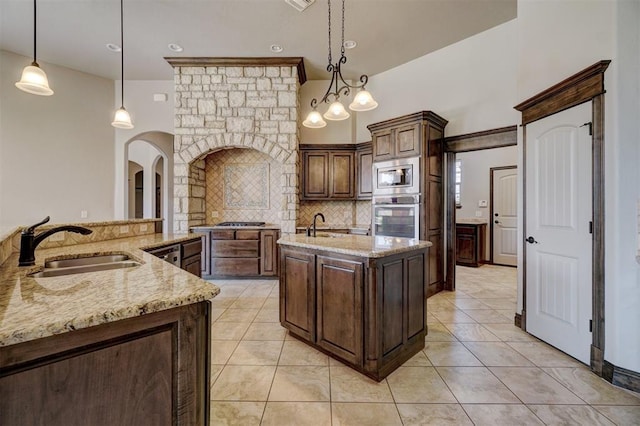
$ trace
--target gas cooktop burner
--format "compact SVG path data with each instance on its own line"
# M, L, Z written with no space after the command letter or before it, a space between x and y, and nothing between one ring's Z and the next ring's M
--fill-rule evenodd
M252 226L257 227L266 225L265 224L265 222L236 222L231 221L227 222L222 222L217 224L216 226L244 227L248 227Z

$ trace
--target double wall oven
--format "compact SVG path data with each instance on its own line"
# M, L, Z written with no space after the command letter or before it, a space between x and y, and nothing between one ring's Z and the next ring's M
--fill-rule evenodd
M419 239L419 220L421 203L420 186L420 164L419 157L408 158L374 163L373 169L372 232L374 236L389 236Z

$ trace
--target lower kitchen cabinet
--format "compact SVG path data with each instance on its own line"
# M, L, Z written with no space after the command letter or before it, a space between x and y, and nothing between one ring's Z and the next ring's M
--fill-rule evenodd
M157 247L145 251L179 267L199 277L202 277L202 254L203 248L202 239L196 239L179 243L175 243L170 245Z
M485 262L486 227L488 226L484 223L458 223L456 226L456 264L464 266L479 267Z

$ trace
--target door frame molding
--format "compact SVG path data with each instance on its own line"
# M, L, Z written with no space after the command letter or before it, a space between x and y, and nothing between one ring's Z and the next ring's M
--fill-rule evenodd
M489 239L489 260L490 264L494 264L494 255L493 251L494 247L494 236L493 232L494 224L494 201L493 203L494 189L493 185L494 181L494 171L501 170L518 169L517 165L508 166L490 167L490 197L489 204L490 202L489 225L489 230L490 234ZM500 265L503 266L511 266L509 265Z
M445 222L447 251L445 291L455 291L456 244L456 233L455 229L456 217L455 192L455 167L456 153L475 151L517 145L517 125L510 126L444 138L446 189L446 218Z
M590 363L591 370L602 377L603 372L605 341L604 319L605 315L604 271L605 265L604 248L604 141L604 73L611 61L602 60L513 107L522 113L523 162L522 166L523 186L523 237L526 233L526 161L527 155L526 126L530 123L586 102L592 102L592 183L593 201L592 292L592 316L593 324ZM521 328L526 331L526 303L527 297L526 274L526 243L522 240L523 258L523 306L521 316Z

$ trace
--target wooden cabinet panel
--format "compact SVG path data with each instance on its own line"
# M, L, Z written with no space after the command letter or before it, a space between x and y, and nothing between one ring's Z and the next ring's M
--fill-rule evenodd
M426 327L426 299L427 297L425 285L426 278L425 273L426 260L424 254L420 254L415 256L407 258L407 289L406 293L407 305L407 339L410 339L424 331Z
M412 157L420 155L420 132L421 124L413 124L415 125L403 126L395 129L395 158L408 157Z
M443 254L443 250L437 250L443 243L442 235L438 233L435 233L428 236L428 240L432 242L433 246L428 250L429 262L429 280L428 294L426 295L430 296L442 290L444 275ZM435 246L436 249L432 250Z
M378 132L372 133L373 155L373 161L381 161L385 160L392 159L395 153L392 141L392 134L391 130L383 130Z
M348 152L344 153L330 153L329 161L330 169L329 175L330 179L330 198L338 198L353 199L355 186L354 181L355 175L354 152Z
M373 155L371 144L368 143L361 148L359 146L356 152L356 166L357 188L357 199L361 200L372 199L373 179L372 173Z
M363 356L362 333L363 263L321 256L317 256L316 276L317 290L317 344L324 349L355 365L361 365Z
M259 255L259 242L251 240L233 240L229 241L225 240L216 240L211 242L211 254L213 258L218 257L253 257L257 258Z
M428 231L441 230L444 226L443 222L444 206L442 202L443 198L443 187L442 182L431 180L428 183L428 203L427 207L428 211L428 220L427 227Z
M216 277L240 277L255 276L259 275L259 258L241 258L219 257L215 257L211 259L211 266L213 273Z
M404 341L403 332L406 326L403 316L405 309L404 303L405 299L403 295L404 291L403 276L403 259L397 259L391 262L385 262L382 266L382 327L383 331L382 344L382 355L387 356L396 349L401 347Z
M235 231L233 230L212 230L211 233L211 239L214 240L233 240L235 237Z
M200 240L194 241L186 242L182 244L182 257L183 259L191 257L197 255L201 255L202 248L202 244Z
M261 232L260 263L260 275L265 276L273 276L277 275L277 264L278 260L277 253L277 248L278 230L267 230Z
M199 253L197 256L193 256L190 258L183 260L182 265L182 269L195 275L201 278L201 269L202 271L201 262L201 257Z
M303 165L302 169L303 175L303 198L316 199L329 197L329 152L303 152Z
M235 235L235 239L238 240L259 240L260 238L260 232L262 231L256 230L237 230Z
M316 304L315 267L315 255L286 249L281 249L280 276L280 318L281 324L311 342L315 342L316 337L315 308Z
M479 224L456 224L456 263L464 266L479 267L485 260L486 231L487 225L483 223Z
M322 200L339 199L343 200L355 198L355 146L341 146L332 149L327 145L314 146L313 145L300 146L302 156L301 179L302 183L301 200Z
M428 144L428 169L429 175L442 178L443 174L443 155L444 151L443 130L430 126L428 128L429 139Z

